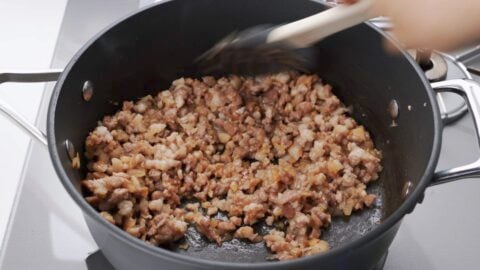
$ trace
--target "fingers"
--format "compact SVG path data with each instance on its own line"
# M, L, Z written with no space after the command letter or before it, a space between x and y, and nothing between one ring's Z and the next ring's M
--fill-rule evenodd
M342 3L347 4L353 4L359 1L360 0L343 0Z
M450 0L376 0L373 12L378 15L390 17L394 26L393 33L407 48L427 48L443 50L448 50L480 39L480 0L458 0L454 1ZM353 4L361 0L343 0L342 2L346 4Z
M447 0L376 0L375 13L390 17L394 25L393 33L405 46L415 48L429 48L443 50L448 50L479 39L480 33L480 1L476 0L459 0L455 1Z

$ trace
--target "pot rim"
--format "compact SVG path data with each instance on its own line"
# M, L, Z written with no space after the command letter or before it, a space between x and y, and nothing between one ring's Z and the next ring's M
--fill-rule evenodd
M121 18L108 26L91 38L71 59L60 76L54 88L48 108L47 129L48 149L56 172L66 190L83 212L113 234L116 238L124 242L152 255L161 257L176 262L182 262L197 267L201 265L213 267L234 268L244 268L255 269L279 266L286 267L293 267L300 263L309 263L338 255L358 248L364 245L383 234L396 224L415 207L431 180L438 161L441 145L441 134L442 124L437 101L429 82L420 68L415 61L406 51L402 49L398 42L370 23L366 24L393 44L406 59L417 73L421 81L424 85L433 114L434 133L432 149L429 160L423 175L411 194L405 200L398 209L380 224L361 237L348 243L332 249L327 252L286 261L259 262L247 263L216 261L193 257L150 245L143 241L130 235L101 217L99 213L90 205L86 201L82 195L69 179L62 165L62 161L58 153L58 147L62 145L57 143L55 135L55 110L62 87L70 71L77 61L91 45L107 32L115 28L118 24L126 22L129 18L152 8L175 0L162 0L131 13ZM329 6L319 0L311 0L321 5Z

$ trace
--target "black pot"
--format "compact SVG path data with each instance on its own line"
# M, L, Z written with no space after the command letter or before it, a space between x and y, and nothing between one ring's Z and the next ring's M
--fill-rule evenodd
M346 104L354 107L354 117L373 134L376 146L383 151L384 159L380 180L370 189L380 197L377 207L354 215L348 220L336 220L324 236L334 247L326 253L289 261L275 262L265 261L266 249L262 246L245 244L216 246L204 242L202 248L191 248L187 251L173 251L149 245L129 235L105 220L83 199L79 182L84 178L84 171L71 168L71 158L75 153L74 147L82 154L85 138L101 117L118 110L118 102L134 99L167 88L171 81L182 76L200 76L189 68L193 60L227 34L258 24L278 24L298 19L321 11L326 7L317 1L299 0L176 0L161 2L130 16L94 37L73 58L60 76L51 99L48 115L48 146L54 166L65 188L82 210L92 235L104 254L116 269L331 269L372 269L391 244L403 218L422 198L427 186L478 174L479 170L476 163L455 169L434 174L440 150L442 125L434 92L415 62L404 52L392 56L383 51L382 40L394 43L373 26L366 24L355 27L326 39L315 46L318 59L314 72L334 86L334 91ZM480 127L479 102L480 85L472 81L457 80L433 84L435 90L454 92L466 97L474 116L476 125ZM0 82L54 80L58 73L47 73L37 74L0 74ZM16 121L36 138L46 144L45 136L26 121L20 118L5 104L0 103L0 110ZM398 126L391 126L392 120L387 109L393 99L399 104ZM88 94L92 89L93 93L90 100Z

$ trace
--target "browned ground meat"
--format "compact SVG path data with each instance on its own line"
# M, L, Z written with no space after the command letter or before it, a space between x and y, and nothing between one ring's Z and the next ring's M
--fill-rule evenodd
M282 73L273 75L250 78L234 76L217 79L205 77L200 80L182 78L173 82L170 89L160 92L155 96L146 96L135 102L124 102L122 110L111 116L106 116L86 139L86 154L89 172L84 182L86 200L99 210L104 218L122 228L132 235L155 245L167 244L183 237L190 224L207 238L220 244L225 238L233 236L255 242L262 239L279 260L296 258L329 250L328 244L321 239L321 230L330 224L332 215L346 215L374 204L375 196L366 192L367 184L377 179L380 169L381 153L376 150L368 132L347 115L348 110L332 92L331 86L325 84L316 76ZM263 220L277 228L262 236L255 232L251 225ZM217 212L227 213L229 220L215 218ZM184 201L197 202L184 205Z

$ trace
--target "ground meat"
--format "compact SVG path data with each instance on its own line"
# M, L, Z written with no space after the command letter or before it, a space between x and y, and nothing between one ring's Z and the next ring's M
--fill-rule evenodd
M262 240L262 239L259 235L255 233L252 227L248 226L244 226L237 229L234 235L234 237L241 239L247 239L252 242L257 242Z
M220 78L206 77L200 79L182 78L174 81L169 89L160 92L155 96L146 96L135 102L124 102L122 110L113 115L105 117L86 139L87 177L82 181L86 200L97 209L104 218L132 235L155 245L166 245L183 237L189 226L193 226L208 239L219 244L233 236L251 242L263 241L279 260L291 259L326 251L330 247L321 238L322 229L330 225L332 215L347 215L375 204L375 195L366 193L367 185L378 178L381 167L381 153L376 150L368 132L348 115L348 110L332 92L332 88L314 75L301 75L294 73L280 73L272 75L243 78L234 76ZM252 226L262 220L276 228L263 236L256 233Z

